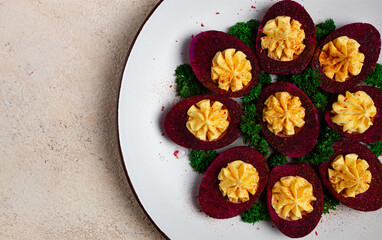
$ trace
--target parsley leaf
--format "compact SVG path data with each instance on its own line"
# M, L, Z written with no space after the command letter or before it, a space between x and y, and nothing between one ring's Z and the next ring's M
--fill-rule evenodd
M205 94L209 92L209 90L203 86L200 82L196 77L192 69L191 65L187 64L183 64L178 66L175 71L176 81L177 85L176 92L177 90L177 95L183 98L187 98L196 95Z
M196 171L199 173L204 173L211 164L219 154L214 150L203 151L195 150L191 150L190 155L190 159L189 157L191 167Z

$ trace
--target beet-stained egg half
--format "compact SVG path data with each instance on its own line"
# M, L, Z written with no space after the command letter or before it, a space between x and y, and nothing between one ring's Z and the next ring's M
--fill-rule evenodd
M199 150L208 150L221 148L230 144L236 140L241 135L240 126L242 111L241 106L235 101L227 97L216 95L198 95L183 100L175 105L167 114L164 120L164 129L167 135L172 141L181 146L187 148Z
M323 41L316 50L311 63L312 68L319 70L321 77L321 83L320 88L327 92L332 93L342 92L357 85L365 79L371 72L374 68L379 57L381 46L381 39L380 34L376 28L370 24L366 23L353 23L344 26L334 31L328 36Z
M270 144L278 151L286 156L295 157L300 157L309 153L314 147L317 141L318 136L319 126L317 111L308 97L297 87L291 83L283 82L274 83L263 89L259 97L256 105L261 126L265 137Z
M267 188L267 205L270 216L276 227L285 235L292 238L297 238L305 236L311 232L318 224L323 211L323 192L320 180L313 169L308 164L302 163L300 164L287 164L274 167L270 173Z
M382 206L382 164L373 152L364 145L350 140L342 140L334 143L334 155L329 157L329 161L319 165L319 173L324 184L330 193L343 204L351 208L362 211L374 211L380 209Z
M266 13L259 26L256 42L256 52L261 68L268 73L277 74L298 74L302 72L309 63L314 53L316 42L316 30L312 19L306 10L298 3L293 1L285 0L274 4Z
M264 157L257 151L248 147L241 146L232 148L220 154L209 167L206 172L201 183L199 191L199 202L202 211L211 217L219 219L224 219L236 216L242 213L252 206L264 189L267 182L269 172L267 163Z
M205 31L195 36L190 43L189 53L190 63L196 76L203 85L210 90L220 95L231 97L240 97L246 95L257 84L259 72L258 62L256 56L248 46L240 40L229 34L218 31Z
M339 132L343 137L359 142L372 143L382 140L382 92L379 88L368 86L358 86L336 96L331 103L325 113L325 119L330 127Z

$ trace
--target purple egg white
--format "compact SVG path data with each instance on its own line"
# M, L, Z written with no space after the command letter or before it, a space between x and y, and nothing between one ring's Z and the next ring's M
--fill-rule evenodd
M192 39L189 50L189 57L192 68L196 76L205 87L217 94L229 97L241 97L249 93L252 88L258 83L259 67L257 59L255 55L249 47L243 42L232 35L218 31L206 31L197 35ZM246 54L247 58L250 61L252 68L251 72L252 76L252 80L239 91L224 90L219 88L217 84L211 79L211 73L212 61L216 53L219 51L221 52L229 48L233 48Z
M339 201L343 204L353 209L361 211L374 211L380 209L382 206L382 165L380 161L374 153L364 145L350 140L342 140L334 143L334 155L329 157L329 161L319 165L319 170L320 176L324 184L330 193ZM339 155L346 155L352 153L357 154L359 158L365 160L369 165L369 171L371 172L372 178L369 189L363 193L356 195L356 197L345 197L335 191L331 185L329 178L328 169L335 158Z
M258 111L259 121L266 140L279 152L287 156L294 157L300 157L309 153L314 147L318 139L319 125L317 111L310 100L301 89L291 83L283 82L276 82L263 89L260 95L256 106ZM295 134L290 136L279 133L276 135L268 129L267 122L263 122L262 115L263 117L263 110L265 106L265 102L268 98L268 97L278 92L287 92L294 96L299 97L303 107L305 108L305 125Z
M234 142L241 134L240 126L242 111L241 106L235 101L227 97L216 95L197 95L183 100L170 109L164 120L164 129L167 135L172 141L181 146L187 148L199 150L208 150L222 148ZM212 141L204 141L197 138L187 129L186 124L189 118L187 114L188 109L200 101L207 99L214 101L220 101L229 112L229 125L224 134L216 140Z
M314 22L305 8L295 1L286 0L275 3L265 14L259 26L256 42L256 52L261 68L268 73L275 74L281 74L285 75L301 73L308 65L314 53L316 42L316 30ZM302 53L298 57L291 61L281 61L270 58L267 50L262 49L261 44L261 39L263 36L263 29L268 21L274 19L279 16L288 16L295 20L299 21L301 23L305 33L305 38L304 43L306 47Z
M301 163L299 164L285 164L281 166L277 166L273 168L269 176L267 188L267 205L270 216L276 227L284 234L289 237L294 238L298 238L303 237L307 235L315 229L321 218L323 210L323 192L321 182L319 178L315 172L312 167L305 163ZM303 178L307 180L313 187L313 194L316 199L313 205L313 211L309 213L301 219L297 220L287 220L280 217L278 215L273 207L271 202L272 198L272 189L274 185L278 182L280 178L284 177L287 176L298 176Z
M337 29L325 38L317 48L315 52L311 63L311 67L318 70L321 75L321 83L320 88L329 93L337 93L342 92L355 86L364 80L371 72L374 68L379 58L381 47L381 39L380 34L376 28L370 24L366 23L352 23ZM343 82L339 82L327 77L320 67L319 57L322 49L325 44L341 36L346 36L357 41L360 45L359 51L365 55L365 59L361 71L358 75L354 76Z
M364 133L348 133L343 131L343 127L338 125L332 121L331 117L332 105L337 100L337 96L330 102L329 106L325 112L325 119L329 126L340 133L344 137L353 140L357 142L372 143L382 140L382 92L379 88L368 86L358 86L347 91L354 93L360 91L364 91L373 99L377 112L376 116L373 119L373 125L368 128ZM344 95L346 93L341 93Z
M220 154L213 162L207 170L200 185L199 196L199 202L202 211L211 217L219 219L224 219L236 216L242 213L254 204L266 186L269 172L267 163L264 157L257 151L248 147L243 146L232 148ZM251 199L243 203L233 203L225 196L223 196L219 189L220 180L218 180L218 176L222 168L228 167L227 164L236 160L241 160L246 163L251 164L257 171L259 175L259 183L257 191L254 195L249 194Z

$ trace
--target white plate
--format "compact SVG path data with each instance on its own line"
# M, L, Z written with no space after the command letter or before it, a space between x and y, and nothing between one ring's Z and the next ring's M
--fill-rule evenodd
M169 109L181 99L176 96L174 70L179 64L188 63L188 47L192 36L206 30L218 30L227 31L229 27L240 21L247 21L253 18L261 20L265 12L276 1L224 0L165 0L158 7L145 24L136 40L127 62L121 85L118 110L118 118L120 145L125 165L131 185L144 209L160 229L171 239L235 239L283 239L287 238L277 230L270 221L253 224L243 223L238 216L224 221L210 218L200 211L197 197L202 175L193 171L188 162L188 151L171 142L164 134L162 121ZM362 213L340 205L337 211L324 216L316 228L306 239L379 239L382 234L382 211ZM327 0L323 1L305 0L300 2L310 14L316 24L332 17L338 27L353 22L367 22L372 24L382 33L381 19L382 1L337 1ZM185 151L186 155L177 159L174 155L175 150ZM229 147L242 144L240 139Z

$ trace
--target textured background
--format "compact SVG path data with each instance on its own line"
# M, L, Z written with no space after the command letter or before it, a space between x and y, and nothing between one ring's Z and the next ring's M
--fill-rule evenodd
M161 235L145 216L134 197L125 177L119 155L115 121L118 90L128 50L141 25L159 0L0 0L0 186L0 239L160 239Z

